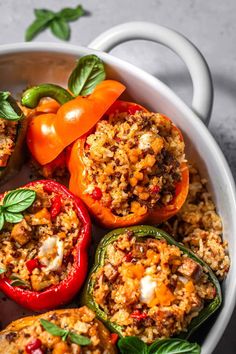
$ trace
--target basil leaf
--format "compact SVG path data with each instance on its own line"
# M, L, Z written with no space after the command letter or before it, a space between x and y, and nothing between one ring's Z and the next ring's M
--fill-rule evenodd
M18 113L16 113L11 104L7 99L9 98L10 94L9 92L0 91L0 117L9 120L17 120L21 119L22 115L18 115Z
M68 335L68 331L61 328L51 322L44 319L40 319L40 322L43 327L46 331L54 336L58 336L62 337L66 335L66 336Z
M91 344L91 340L87 337L82 335L79 335L75 333L71 332L69 332L69 336L68 336L71 342L72 342L81 346L89 345Z
M1 231L3 227L5 222L4 213L2 212L0 212L0 229Z
M12 213L4 212L4 217L7 222L12 223L19 223L21 220L22 222L23 216L21 213Z
M36 19L27 29L25 35L25 39L26 41L30 41L37 35L45 29L47 28L52 19L53 18L47 17L39 17L41 18L36 18Z
M67 22L62 18L55 18L51 21L50 25L50 28L53 34L60 39L67 41L70 37L70 28Z
M85 96L89 94L93 91L97 84L105 79L105 71L104 66L102 60L95 55L88 55L80 58L76 67L71 74L68 82L68 86L71 92L76 96L80 95Z
M122 354L148 354L148 347L142 340L137 337L129 336L131 337L127 337L121 338L118 342L118 346Z
M75 8L66 8L62 9L57 15L59 15L57 16L67 21L74 21L78 19L86 13L81 5L79 5Z
M1 268L0 268L0 274L2 274L6 272L6 270Z
M10 192L4 197L3 202L3 207L7 212L14 213L18 213L23 211L32 205L36 197L36 192L32 190L28 189L18 189Z
M30 287L29 283L23 280L17 276L13 274L10 277L11 281L12 280L10 284L12 285L10 286L17 286L30 288Z
M44 18L45 20L46 18L50 19L54 18L56 14L53 11L45 9L34 9L34 13L36 17L36 18L40 19Z
M62 336L62 340L65 341L66 341L68 334L69 334L69 330L65 330L64 334Z
M6 99L10 96L10 92L6 91L0 91L0 101L4 100L8 100Z
M172 339L168 339L158 340L152 344L149 348L149 354L183 354L181 353L188 354L200 354L201 352L200 346L196 343L190 343L185 340L174 338Z

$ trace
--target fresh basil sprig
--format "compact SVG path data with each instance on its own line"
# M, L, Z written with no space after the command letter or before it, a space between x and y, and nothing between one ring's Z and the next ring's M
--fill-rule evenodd
M63 329L56 325L51 322L44 319L40 319L40 322L43 327L46 331L54 336L60 336L64 342L65 341L68 339L73 343L83 346L91 344L91 340L87 337L82 335L79 335L71 331Z
M18 189L10 192L6 194L3 200L3 204L0 207L0 230L3 228L5 221L12 223L16 223L20 222L23 218L23 215L20 213L25 210L31 206L35 200L36 196L36 192L32 190L28 189Z
M10 93L6 91L0 91L0 117L9 120L16 121L22 118L22 115L19 115L14 109L11 104L9 99L10 95Z
M78 20L81 16L85 15L85 11L81 5L76 6L78 7L72 8L65 8L57 12L45 9L35 9L34 12L36 18L32 24L27 28L25 36L25 41L31 41L34 37L47 28L50 28L53 34L60 39L65 40L69 40L70 36L70 28L68 22L74 21Z
M0 274L2 274L6 272L6 270L1 268L0 268Z
M124 337L118 341L118 346L122 354L184 354L200 354L201 350L200 346L196 343L190 343L185 340L176 338L166 339L162 339L155 341L150 347L146 344L140 339L137 337Z
M71 74L68 81L68 87L72 93L76 96L80 95L83 96L89 95L93 91L97 84L104 80L106 75L104 65L101 59L94 55L87 55L80 58L75 68Z

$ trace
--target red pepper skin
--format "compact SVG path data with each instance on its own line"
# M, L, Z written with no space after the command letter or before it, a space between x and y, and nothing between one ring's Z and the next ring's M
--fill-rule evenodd
M43 185L47 190L55 193L61 195L62 198L70 198L74 204L74 208L81 223L81 228L80 235L74 248L74 262L71 270L67 277L58 284L50 287L40 292L32 291L15 286L11 286L11 280L7 277L0 279L0 290L6 294L10 298L22 306L34 311L42 311L52 309L70 302L80 289L83 284L87 274L88 264L88 250L91 240L91 222L87 210L82 201L67 190L67 188L54 181L48 180L40 180L38 181L34 181L24 186L24 188L32 186L37 186L37 184ZM0 195L0 201L4 196L5 195Z
M56 216L60 213L62 204L61 201L61 197L58 195L56 195L52 200L52 204L50 210L50 214L53 220Z
M140 320L147 318L147 314L138 310L134 311L133 313L131 313L130 317L135 319Z

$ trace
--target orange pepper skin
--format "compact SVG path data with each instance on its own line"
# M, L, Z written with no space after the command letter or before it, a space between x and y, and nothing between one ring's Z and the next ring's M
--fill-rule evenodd
M189 187L189 171L186 163L182 163L180 168L181 168L182 179L176 186L176 194L171 204L168 205L161 208L159 207L151 211L147 210L146 214L140 215L133 213L121 217L113 214L111 210L103 205L99 200L95 200L91 195L86 192L87 186L85 168L82 158L84 152L84 148L86 140L86 136L83 136L74 143L68 160L68 167L70 174L70 178L69 189L77 196L83 200L90 212L101 226L112 229L122 227L139 224L147 222L153 224L158 224L168 219L173 216L179 211L186 199ZM129 108L132 110L132 105L135 105L138 110L138 105L122 101L117 101L107 113L111 113L119 108L119 104L122 108L122 112ZM147 110L141 106L139 106L139 110ZM183 140L182 135L178 128L176 128L178 131Z
M27 136L27 143L30 151L36 161L43 165L47 164L56 158L66 147L91 129L105 113L110 106L115 102L125 89L125 85L113 80L105 80L98 84L91 95L85 97L79 96L61 105L59 110L55 103L53 108L44 105L44 111L42 111L42 107L36 108L36 116L33 117L29 125ZM52 112L54 108L54 114Z
M125 86L116 81L110 80L105 80L98 84L91 95L87 97L78 96L73 100L69 101L61 106L57 114L57 118L55 122L55 130L57 134L61 139L64 145L67 146L73 142L78 138L88 132L101 118L109 108L117 99L125 89Z
M43 100L41 104L38 105L38 107L36 107L36 112L37 114L42 113L56 113L60 107L60 104L54 100Z
M30 151L33 156L42 166L55 159L60 153L63 150L64 146L62 142L59 138L55 130L54 123L58 116L54 113L43 113L33 117L29 125L27 135L27 144Z
M49 145L51 149L48 150L48 154L55 149L55 152L60 151L58 142L56 141L56 137L54 128L53 123L60 105L54 100L42 100L38 106L34 109L27 109L30 122L27 133L27 144L30 150L32 155L35 156L39 155L43 148L45 143ZM33 143L36 138L37 144ZM54 157L54 151L53 154Z

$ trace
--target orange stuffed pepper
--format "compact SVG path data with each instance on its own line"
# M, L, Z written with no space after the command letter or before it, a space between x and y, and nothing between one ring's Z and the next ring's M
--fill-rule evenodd
M166 220L177 213L182 206L188 194L189 180L188 168L185 160L184 145L182 134L169 118L161 114L148 112L145 108L137 104L123 101L116 101L103 118L97 124L94 129L79 139L73 144L68 165L70 173L70 190L84 201L91 213L100 224L107 228L125 227L146 222L157 224Z

